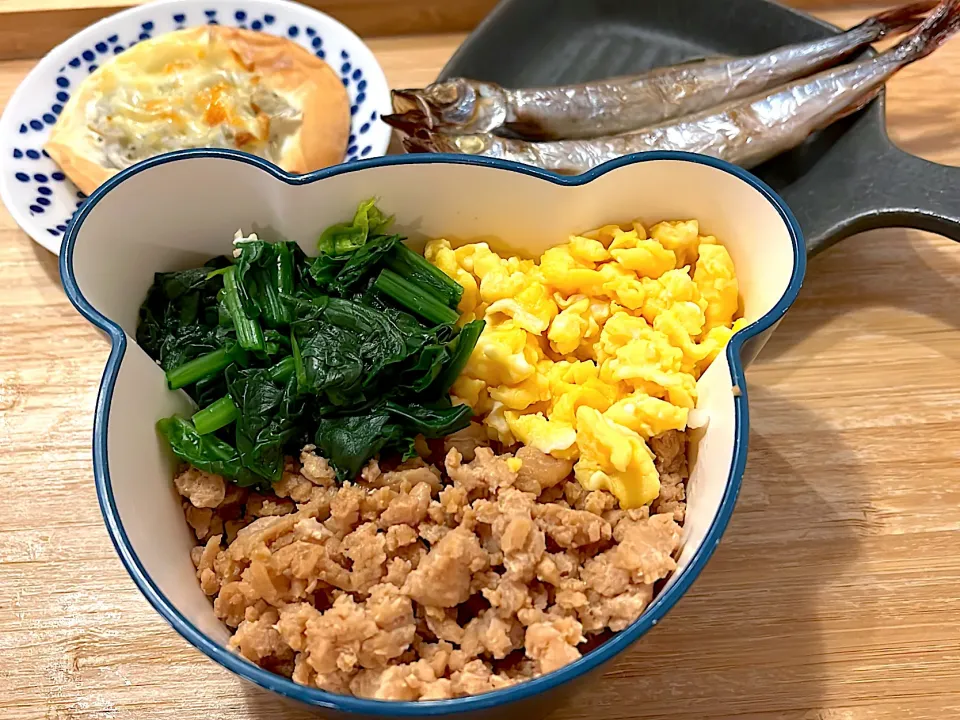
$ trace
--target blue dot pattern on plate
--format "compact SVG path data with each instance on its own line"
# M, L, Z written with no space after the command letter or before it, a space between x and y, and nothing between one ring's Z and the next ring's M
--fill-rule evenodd
M263 13L259 10L219 8L208 6L178 9L178 13L159 13L127 31L98 38L87 47L78 49L53 78L48 103L32 117L23 118L17 127L23 142L7 156L16 162L5 163L3 171L11 173L18 186L28 193L22 209L33 216L43 217L48 224L44 229L51 237L62 237L87 198L63 174L42 147L52 127L82 80L110 58L143 41L166 32L206 24L220 24L265 32L289 38L322 59L338 58L331 66L341 79L350 99L351 129L345 161L353 161L370 155L374 148L366 141L378 116L376 111L366 107L368 83L363 63L353 58L348 50L328 45L317 27L292 22L281 14Z

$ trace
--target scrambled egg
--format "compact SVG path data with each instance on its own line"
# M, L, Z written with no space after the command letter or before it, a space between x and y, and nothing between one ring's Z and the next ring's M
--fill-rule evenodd
M496 255L485 242L454 248L443 238L429 242L424 256L465 288L460 307L461 323L483 317L487 324L467 365L452 389L455 401L471 405L493 438L509 446L519 442L560 458L576 460L575 477L587 490L608 489L625 509L650 504L659 494L659 475L647 440L669 430L684 430L697 398L697 380L738 328L739 298L735 269L728 251L712 236L700 235L697 220L657 223L648 232L636 221L630 230L608 225L545 251L538 262Z

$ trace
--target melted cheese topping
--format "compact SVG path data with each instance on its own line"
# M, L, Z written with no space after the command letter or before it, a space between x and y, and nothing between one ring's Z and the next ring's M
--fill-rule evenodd
M103 151L103 166L120 169L157 154L184 148L213 147L243 150L276 162L281 154L284 142L299 130L303 115L278 94L263 86L255 68L246 66L240 57L220 39L211 36L208 43L180 42L144 43L100 69L95 97L85 109L88 128Z

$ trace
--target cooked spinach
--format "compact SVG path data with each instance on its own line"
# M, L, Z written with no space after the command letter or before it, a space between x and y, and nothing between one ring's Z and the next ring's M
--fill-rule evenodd
M457 307L462 297L464 288L438 268L430 263L422 256L403 245L398 245L392 248L391 253L387 260L387 266L396 273L412 282L425 285L442 298L452 307Z
M428 290L420 286L389 269L383 269L374 283L374 288L400 305L431 324L438 325L455 323L459 317L458 312Z
M339 271L334 279L330 284L330 290L340 296L345 296L352 289L363 281L365 277L369 277L369 273L381 263L385 255L404 239L398 235L374 237L355 251Z
M389 416L382 407L363 414L321 419L316 431L315 443L319 451L336 468L338 476L341 480L348 480L356 477L367 460L380 452L393 438L396 432L396 427L389 424Z
M283 469L286 444L296 431L305 400L299 396L296 376L291 376L285 381L275 381L271 376L270 369L240 370L232 366L226 371L229 396L237 408L236 429L236 446L242 465L258 475L275 482L280 479Z
M246 240L238 243L239 254L236 259L235 279L240 300L244 310L248 316L261 317L269 328L277 328L290 324L290 310L284 297L292 294L294 287L294 243L286 242L268 243L261 240Z
M228 258L218 257L210 261L204 267L182 271L155 274L154 282L140 310L136 339L138 343L166 371L178 367L188 361L219 348L227 337L226 331L218 325L216 296L222 287L222 279L215 272L229 264Z
M175 416L157 421L157 428L166 438L173 452L181 459L202 470L228 477L241 486L250 486L262 483L263 478L244 466L236 449L214 435L200 435L190 422L182 418Z
M417 434L422 434L428 438L439 438L465 428L469 423L473 413L471 408L465 405L451 406L448 397L446 407L439 404L431 407L416 404L402 405L388 401L386 405L387 412L401 425L407 430Z
M474 320L462 327L457 336L446 346L450 358L437 379L433 394L444 396L448 394L451 387L466 365L474 349L485 326L485 320Z
M449 388L466 363L482 329L482 320L456 328L462 287L403 245L403 237L385 232L391 221L371 200L361 203L351 222L334 225L323 232L318 241L319 256L309 259L294 242L238 241L234 258L216 257L201 268L157 274L141 310L136 340L164 368L170 388L183 388L200 407L191 420L177 417L162 419L157 425L177 456L199 468L223 475L242 485L265 485L282 477L284 457L308 442L315 443L343 480L352 479L373 455L390 452L412 457L415 436L440 437L467 426L473 411L468 406L451 406Z
M296 375L299 389L314 395L325 394L333 404L340 405L336 398L345 397L360 391L365 367L361 353L359 338L344 329L320 320L312 333L297 340L294 355L297 368Z
M318 241L318 248L321 256L326 255L348 255L364 246L370 237L379 235L390 226L393 218L385 215L376 207L374 198L360 203L352 221L348 223L336 224L324 230Z
M333 225L323 232L318 241L319 255L308 264L308 271L314 282L322 289L331 289L342 294L342 288L358 280L371 263L376 261L378 256L388 251L402 238L382 235L393 219L382 214L371 199L360 204L352 222Z

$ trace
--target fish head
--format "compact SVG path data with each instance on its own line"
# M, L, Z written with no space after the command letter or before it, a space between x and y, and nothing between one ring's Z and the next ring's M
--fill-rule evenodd
M450 135L432 131L424 127L420 127L409 134L401 133L401 140L406 153L444 153L467 154L486 154L491 144L490 136L484 135Z
M391 91L395 114L419 113L425 118L427 127L453 134L470 134L480 132L488 132L502 125L506 118L507 106L503 89L496 84L460 78L435 83L421 89L404 89Z
M421 128L432 129L432 124L430 118L418 110L406 110L408 111L391 114L381 116L381 120L388 125L394 128L404 135L411 135Z

